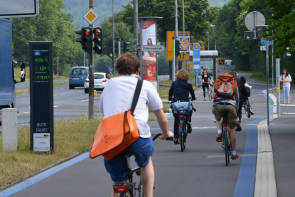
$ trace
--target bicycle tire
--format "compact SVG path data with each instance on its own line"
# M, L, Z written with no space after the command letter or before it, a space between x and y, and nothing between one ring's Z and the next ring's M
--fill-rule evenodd
M120 193L119 197L133 197L133 195L132 191L128 190L128 192L124 193Z
M182 153L185 149L185 145L183 131L180 136L180 141L181 151Z
M250 104L248 100L247 100L245 104L246 108L247 116L249 119L251 117L250 106Z
M229 159L230 155L229 152L230 154L229 144L227 130L226 128L223 128L224 142L224 146L225 156L226 166L230 165L229 164Z

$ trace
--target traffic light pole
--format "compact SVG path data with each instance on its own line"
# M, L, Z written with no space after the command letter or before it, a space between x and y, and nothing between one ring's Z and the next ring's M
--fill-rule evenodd
M89 96L88 113L88 118L89 120L93 119L94 113L94 94L93 95L94 87L94 65L93 67L94 61L94 56L93 52L94 42L93 44L94 35L95 34L91 33L92 37L91 45L91 49L89 55L89 90ZM89 9L93 8L93 1L95 0L89 0ZM93 32L93 24L90 24L89 27L91 32Z

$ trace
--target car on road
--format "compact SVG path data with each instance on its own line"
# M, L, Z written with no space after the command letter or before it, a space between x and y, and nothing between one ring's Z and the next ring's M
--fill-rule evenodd
M108 81L108 79L106 75L106 73L102 72L95 72L94 75L94 89L99 90L103 90L106 85ZM85 93L89 93L89 77L87 77L86 81L85 79L84 87L84 91Z
M85 81L88 76L89 72L89 68L84 66L75 66L77 67L72 67L70 71L69 80L69 89L73 89L75 87L83 87Z

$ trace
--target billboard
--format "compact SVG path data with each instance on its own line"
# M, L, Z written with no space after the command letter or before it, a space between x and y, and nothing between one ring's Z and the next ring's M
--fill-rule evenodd
M0 18L20 17L24 17L37 16L39 13L39 8L38 1L40 0L1 0L0 13Z
M157 80L157 76L156 53L151 51L144 51L143 56L143 68L142 75L144 80L155 81ZM142 46L147 45L149 46L156 45L156 22L154 21L143 21L141 22L142 40Z

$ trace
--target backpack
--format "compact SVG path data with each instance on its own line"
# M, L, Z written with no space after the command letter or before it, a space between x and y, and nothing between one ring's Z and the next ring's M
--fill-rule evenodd
M233 75L226 73L221 73L217 78L214 84L215 98L220 97L225 98L229 98L234 100L237 90L237 82L234 77Z

